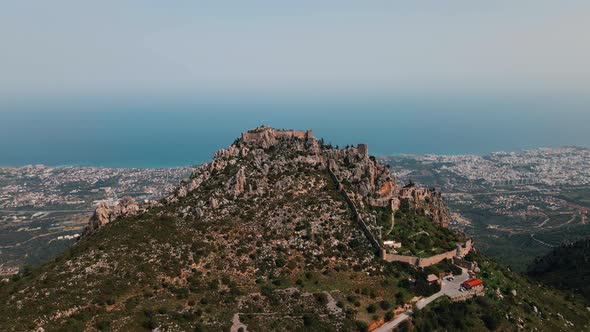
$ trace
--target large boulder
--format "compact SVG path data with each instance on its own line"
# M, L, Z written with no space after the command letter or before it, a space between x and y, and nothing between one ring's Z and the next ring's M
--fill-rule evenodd
M107 204L105 202L98 204L93 214L83 232L81 236L86 236L91 235L110 222L121 216L129 216L137 214L141 209L139 205L132 197L126 196L121 199L116 206L112 208Z
M92 234L105 225L111 221L112 213L113 212L109 206L105 203L100 203L96 208L93 214L83 232L82 236L86 236Z
M121 216L128 216L137 214L139 212L140 208L139 204L130 196L126 196L121 199L118 203L113 210L114 219Z

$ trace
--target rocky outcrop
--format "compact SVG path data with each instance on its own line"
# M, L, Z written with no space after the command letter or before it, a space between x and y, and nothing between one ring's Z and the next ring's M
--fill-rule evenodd
M86 236L91 235L110 222L120 217L132 216L138 213L143 209L140 206L132 197L126 196L121 199L118 204L111 208L107 203L100 203L96 208L86 227L84 229L82 236ZM151 204L143 208L144 210L156 204Z
M102 227L111 221L112 210L110 208L106 203L100 203L96 208L93 214L83 232L82 236L86 236L91 234L95 232Z
M233 186L232 191L234 195L239 195L243 193L245 189L246 182L246 178L244 168L240 168L234 177L232 183L233 181Z
M121 216L128 216L137 214L141 210L139 205L131 196L127 196L122 198L114 208L113 213L114 218L117 218Z
M414 185L410 185L402 188L397 191L397 197L391 200L391 206L392 210L411 211L425 215L431 219L434 222L446 228L451 223L451 214L443 200L441 193L438 192L433 189L421 188Z
M378 162L373 158L368 156L368 148L366 144L360 144L356 147L347 147L343 149L331 149L324 152L330 160L330 167L338 178L342 180L344 184L348 186L355 192L359 194L362 200L374 206L387 206L396 193L396 180L392 177L388 167Z

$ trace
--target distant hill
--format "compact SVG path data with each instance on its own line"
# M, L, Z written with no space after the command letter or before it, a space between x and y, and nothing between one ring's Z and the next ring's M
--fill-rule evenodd
M427 275L454 270L449 260L424 268L402 263L386 262L377 255L376 247L383 245L383 239L397 237L403 242L399 251L425 258L456 247L465 238L447 228L449 214L441 195L422 188L401 187L386 167L370 156L366 144L339 149L325 144L310 132L277 130L262 127L242 134L231 146L216 153L212 161L196 169L189 180L181 184L173 194L156 204L142 206L127 198L117 207L99 206L80 240L65 253L51 262L0 285L0 326L2 331L242 331L340 331L364 331L393 316L393 310L417 297L431 295L441 287L427 284ZM469 258L478 261L486 289L485 296L454 304L443 298L416 313L414 320L405 322L402 328L420 331L544 330L551 331L588 329L590 315L580 303L566 299L561 292L529 283L527 279L476 253L471 253Z
M590 238L588 238L569 244L560 246L554 249L547 255L537 258L529 267L528 274L535 279L558 288L571 291L582 295L590 302L590 285L587 280L590 280Z

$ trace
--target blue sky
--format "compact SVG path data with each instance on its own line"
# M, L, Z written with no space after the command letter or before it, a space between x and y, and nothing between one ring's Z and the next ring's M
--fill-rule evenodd
M375 1L320 0L278 1L199 1L111 0L93 1L6 1L0 0L0 101L0 111L12 102L26 104L41 100L80 98L86 97L188 99L254 96L261 98L283 96L424 96L473 94L482 95L540 96L555 95L579 98L590 94L590 3L586 1L506 0L484 1L473 0Z

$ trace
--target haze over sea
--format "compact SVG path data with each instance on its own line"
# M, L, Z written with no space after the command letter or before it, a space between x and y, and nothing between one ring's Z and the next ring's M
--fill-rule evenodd
M210 160L216 150L230 145L240 132L265 124L278 128L312 129L316 137L325 137L326 141L341 146L363 142L368 143L371 155L435 153L433 154L484 154L495 151L510 151L540 147L572 145L590 147L590 112L583 104L526 100L432 98L426 101L417 98L391 101L327 101L218 102L154 103L96 102L85 104L77 102L22 108L17 107L0 111L0 166L20 166L30 164L42 164L54 166L75 165L110 167L169 167L199 164Z

